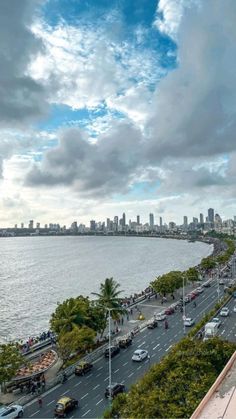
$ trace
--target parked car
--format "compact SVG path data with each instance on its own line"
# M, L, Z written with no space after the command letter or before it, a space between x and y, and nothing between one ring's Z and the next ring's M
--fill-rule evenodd
M125 391L125 385L117 383L113 383L112 385L111 383L111 389L110 386L108 386L105 391L105 397L107 398L111 395L112 398L114 398L117 394L122 393Z
M155 315L155 319L158 321L162 321L166 319L166 315L163 311L162 313L159 313Z
M75 368L75 375L76 375L80 376L85 374L90 371L91 371L92 367L93 369L93 364L86 362L80 362Z
M135 361L139 362L147 358L148 356L148 351L146 350L141 349L137 349L134 353L132 357L132 361Z
M219 281L219 285L224 285L225 283L223 279L220 279Z
M218 327L219 328L222 322L221 321L218 317L214 317L216 318L213 318L211 322L213 323L217 323Z
M126 337L128 338L122 339L119 341L119 347L122 348L126 348L131 345L132 345L132 338L130 337Z
M67 414L79 406L78 400L75 399L70 397L61 397L63 398L59 399L56 405L54 412L55 416L60 417L66 417Z
M20 418L23 416L24 410L22 406L20 405L11 405L7 406L0 406L0 417L6 417L7 419Z
M198 293L199 294L203 292L204 292L203 286L202 288L201 286L196 289L196 290Z
M190 300L191 301L195 299L196 297L197 296L193 293L189 293L191 294L188 294L188 296Z
M209 280L203 283L203 287L207 287L206 288L211 286L211 281Z
M191 300L189 296L185 296L184 298L184 302L187 303L191 301Z
M185 318L184 322L184 326L190 327L190 326L194 325L195 321L191 318Z
M153 329L157 327L158 327L158 321L156 319L152 320L148 325L147 328L149 329Z
M164 312L166 315L170 315L174 313L174 311L175 311L173 307L169 307L167 308L166 308Z
M109 349L108 347L105 351L105 358L109 358L109 353L112 353L111 354L111 357L113 357L120 352L120 347L118 346L111 346L110 348L110 352L109 351Z
M233 311L234 312L236 312L236 306L234 306Z
M227 307L223 307L220 312L220 316L225 317L229 316L229 308Z

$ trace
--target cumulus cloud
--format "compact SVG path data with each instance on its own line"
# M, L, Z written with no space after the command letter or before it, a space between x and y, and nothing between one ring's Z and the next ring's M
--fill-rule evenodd
M0 64L1 68L0 73L0 125L17 124L22 124L40 116L44 115L45 105L45 92L41 84L36 81L27 73L29 64L31 60L42 48L42 43L34 35L30 29L34 12L40 0L33 1L29 0L13 1L15 0L1 0L0 7Z
M142 132L128 120L117 123L108 131L99 137L96 144L92 144L77 130L68 130L61 134L59 146L47 153L43 162L34 167L28 176L27 181L30 185L69 184L84 193L105 195L115 192L126 192L130 184L149 167L162 169L164 176L160 177L160 170L156 170L156 180L161 179L163 187L160 191L175 189L180 186L175 180L179 174L178 166L182 166L180 175L186 190L191 190L192 187L205 189L217 185L224 187L227 182L225 178L227 171L213 171L206 167L199 167L192 171L192 167L203 156L208 156L209 161L219 154L234 152L236 146L235 135L236 90L235 85L236 49L235 42L236 28L234 24L236 5L235 0L229 0L224 4L219 0L209 0L186 10L181 22L178 39L178 68L170 72L159 84L152 98L149 97L149 116L144 125ZM131 107L131 113L135 113L135 107L128 99L129 88L127 91L127 104L122 106ZM168 159L175 161L171 171L168 165ZM138 112L146 110L138 105ZM150 173L152 183L154 171ZM164 2L160 2L159 6L164 6ZM184 161L188 162L183 168Z

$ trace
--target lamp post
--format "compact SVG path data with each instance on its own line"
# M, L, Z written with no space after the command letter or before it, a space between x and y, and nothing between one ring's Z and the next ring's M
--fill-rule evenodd
M186 316L186 312L185 299L184 301L185 297L185 285L184 281L185 279L183 275L183 331L185 336L186 332L186 328L185 323Z
M217 267L217 289L218 301L219 303L220 298L220 294L219 279L219 275L220 269L218 264L216 265Z

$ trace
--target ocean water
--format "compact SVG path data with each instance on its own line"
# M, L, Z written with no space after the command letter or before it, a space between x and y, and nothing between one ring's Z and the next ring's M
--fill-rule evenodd
M120 283L124 296L140 291L146 288L155 277L171 270L184 270L199 263L203 257L208 256L213 250L212 246L199 242L189 243L183 240L135 237L67 236L63 237L32 237L4 238L0 239L0 341L4 342L8 340L23 339L36 335L49 327L49 319L56 306L57 302L61 302L68 297L80 295L91 296L91 292L99 292L99 285L107 277L112 277Z

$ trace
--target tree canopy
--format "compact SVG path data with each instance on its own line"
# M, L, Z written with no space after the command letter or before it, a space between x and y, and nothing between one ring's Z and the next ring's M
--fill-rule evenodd
M0 384L2 385L6 382L11 380L15 375L20 366L24 364L25 363L25 359L24 358L15 344L11 343L7 344L0 345Z

